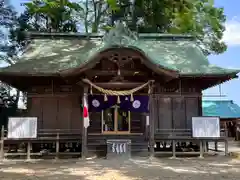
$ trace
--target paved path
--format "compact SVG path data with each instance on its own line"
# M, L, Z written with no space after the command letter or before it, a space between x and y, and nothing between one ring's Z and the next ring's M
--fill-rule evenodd
M52 161L48 160L31 162L17 162L9 161L0 163L0 179L9 180L53 180L57 179L62 180L68 179L69 180L171 180L240 180L240 161L235 160L221 156L216 156L214 157L208 157L203 159L195 158L172 159L164 158L159 159L155 158L153 160L145 159L134 159L126 161L120 160L105 160L101 159L85 161L62 160L56 161Z

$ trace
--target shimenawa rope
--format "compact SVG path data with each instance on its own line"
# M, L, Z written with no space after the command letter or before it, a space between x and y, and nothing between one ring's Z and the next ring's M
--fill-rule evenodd
M131 101L133 101L133 93L134 93L142 89L147 86L149 86L149 92L147 93L150 93L150 82L151 84L152 80L150 80L147 82L135 88L128 90L124 90L116 91L108 89L105 89L94 84L94 83L87 79L83 79L82 81L88 84L92 87L93 87L104 94L107 95L118 96L118 102L120 102L119 96L122 96L131 95ZM107 100L107 99L106 95L105 98L103 99Z

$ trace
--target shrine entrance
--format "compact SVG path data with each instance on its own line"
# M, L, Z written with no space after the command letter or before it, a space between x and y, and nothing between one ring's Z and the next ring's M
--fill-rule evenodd
M154 88L155 77L154 73L159 73L161 76L161 82L164 82L167 77L169 77L165 72L165 70L152 71L152 64L142 53L135 49L115 46L101 52L96 58L95 62L88 66L83 73L84 77L77 84L84 87L84 96L86 96L89 113L89 122L87 128L83 129L87 131L85 139L87 145L88 151L101 151L103 155L109 157L109 153L115 156L116 154L132 154L130 153L147 155L150 137L150 126L149 111L150 104L149 99L151 99ZM76 74L80 73L76 68Z
M105 134L129 134L131 129L131 112L127 110L121 109L120 106L116 105L113 106L103 111L102 112L102 116L101 121L102 119L102 133Z
M125 135L133 133L144 133L145 125L144 113L148 113L149 100L149 96L147 95L125 96L118 96L120 97L112 96L108 96L106 101L103 95L89 95L88 98L89 110L92 115L91 123L89 128L96 127L101 124L101 131L100 129L101 134L110 134ZM96 120L99 118L100 122Z

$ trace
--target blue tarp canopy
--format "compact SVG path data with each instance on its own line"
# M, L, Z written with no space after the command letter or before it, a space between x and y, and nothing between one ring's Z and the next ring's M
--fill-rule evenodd
M210 100L206 100L202 102L203 117L204 116L218 116L221 118L240 118L240 107L231 100L216 100L214 101Z

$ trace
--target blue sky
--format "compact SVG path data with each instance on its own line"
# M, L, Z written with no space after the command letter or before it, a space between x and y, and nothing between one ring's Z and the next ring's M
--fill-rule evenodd
M240 5L240 0L215 0L215 5L219 7L223 7L225 11L226 17L227 15L226 30L223 40L228 44L228 50L224 53L220 55L213 55L209 56L209 61L213 64L223 67L240 69L240 13L239 9ZM208 97L204 99L229 99L233 100L238 104L240 105L240 95L238 95L238 89L240 92L240 77L239 79L235 79L225 83L221 85L221 89L222 95L226 95L226 97L216 98ZM28 1L30 0L11 0L12 6L13 4L17 11L22 12L23 8L20 4ZM219 86L212 88L205 91L204 94L209 96L212 95L219 95Z

